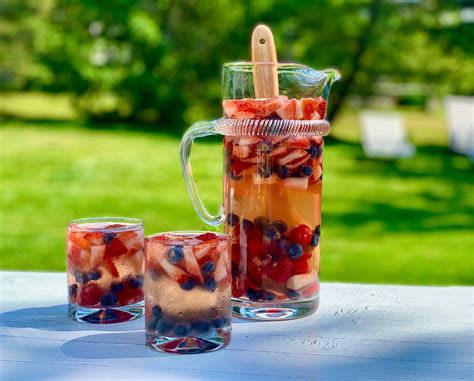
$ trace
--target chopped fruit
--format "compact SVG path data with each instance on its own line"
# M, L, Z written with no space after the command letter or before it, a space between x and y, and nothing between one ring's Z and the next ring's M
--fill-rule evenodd
M104 233L103 240L106 245L110 244L113 240L115 238L116 234L111 232Z
M259 256L263 254L265 250L262 239L260 238L253 238L247 241L247 250L248 256L252 257L255 256Z
M245 146L235 145L234 145L232 153L234 157L235 157L242 160L243 159L247 158L250 155L251 151L251 147L246 145Z
M253 145L261 142L262 139L256 136L242 136L238 139L238 143L240 146L244 146Z
M305 150L301 149L295 149L291 151L288 154L277 160L278 164L281 165L285 165L297 159L301 159L303 157L309 156L309 155Z
M288 279L286 284L287 288L294 290L299 290L308 285L317 281L317 275L315 270L312 270L312 272L308 274L303 274L295 275Z
M249 157L241 160L246 163L256 164L260 164L264 163L265 159L264 157L260 155L256 155L256 156Z
M295 243L298 243L303 246L310 244L313 234L313 233L312 229L308 226L303 224L301 224L294 228L293 228L289 236L290 240Z
M235 297L240 297L244 295L246 287L247 282L246 281L246 277L232 277L232 296Z
M226 116L230 118L264 118L281 107L288 98L285 96L278 96L271 99L250 99L228 100L223 100L223 106Z
M141 288L143 287L144 279L142 276L137 276L139 277L130 277L128 280L128 285L132 288Z
M105 253L105 257L110 258L122 255L128 251L128 248L124 245L119 236L115 236L111 242L111 243L106 246Z
M287 188L295 189L296 190L306 190L308 187L308 178L301 178L291 177L284 180L283 181L283 185Z
M257 284L261 284L262 277L265 269L271 262L271 256L267 255L263 255L259 256L253 256L248 260L247 265L248 276L251 277L252 281Z
M183 270L167 261L168 260L164 259L159 263L168 276L175 281L180 284L182 284L186 282L189 278L188 274Z
M243 229L245 233L246 233L250 232L253 228L253 222L247 219L244 219L242 222Z
M181 288L187 291L192 290L196 285L196 281L194 279L190 278L188 280L181 284L180 285Z
M89 263L91 268L96 268L102 263L104 256L106 248L106 245L100 245L98 246L91 246L90 253L90 263Z
M213 273L216 267L214 263L210 262L206 262L202 267L202 272L207 275Z
M300 100L303 113L303 119L308 120L318 120L322 118L318 111L318 104L319 104L317 100L313 98L303 98Z
M200 283L202 283L204 279L202 275L200 267L193 252L193 250L191 246L185 246L183 249L184 254L184 258L186 270L191 276L192 278Z
M291 275L292 261L285 257L281 257L275 262L271 262L269 266L267 266L266 271L267 276L271 279L279 283L285 283Z
M117 223L113 224L111 224L106 226L106 229L115 229L124 228L128 225Z
M132 247L136 250L141 246L140 244L140 240L137 239L137 233L133 231L125 231L117 234L122 242L127 248L129 251ZM138 248L137 246L138 243Z
M93 245L103 245L103 233L99 232L89 232L84 235L84 238L90 242L92 246Z
M296 99L291 99L289 100L283 104L283 106L276 110L276 112L281 119L290 120L298 119L296 116L297 103L298 103Z
M144 296L142 288L138 288L126 287L124 289L117 293L117 296L116 294L118 300L117 304L120 306L128 305L134 303L136 303L142 300Z
M311 155L307 154L302 157L294 160L286 164L286 167L290 169L294 169L305 163L311 157L309 156Z
M290 136L283 144L289 148L297 148L306 150L310 148L310 142L309 137L305 136Z
M107 307L115 305L117 303L117 299L115 295L113 293L109 293L104 295L103 295L100 300L100 304L105 307Z
M305 165L301 165L299 169L299 173L304 176L308 177L312 175L313 171L313 168L311 166Z
M198 245L193 247L193 251L196 258L199 264L200 263L208 259L215 250L215 246L206 244L207 245Z
M327 103L325 100L320 97L318 98L317 99L317 104L316 109L321 119L323 119L325 116L326 109Z
M297 100L296 107L295 119L299 120L304 118L304 116L302 108L301 100Z
M232 213L228 213L226 217L226 223L231 226L234 226L238 224L239 222L239 218L236 214Z
M313 167L312 174L310 178L311 183L312 182L316 182L320 180L322 175L322 168L320 164L319 163L315 163Z
M286 155L288 151L288 148L280 145L273 149L274 150L270 153L270 157L273 159L271 160L277 160L277 159Z
M287 167L283 166L279 166L277 170L277 174L280 179L285 179L289 177L291 173L289 169Z
M91 244L89 240L86 239L84 233L70 232L69 235L69 240L75 245L82 249L89 249Z
M311 283L304 287L299 290L299 292L303 298L311 296L319 292L319 282L317 281L313 281L315 282Z
M102 291L100 287L95 283L87 283L79 288L78 296L77 301L81 306L87 306L85 307L93 306L97 305L102 297Z
M276 220L278 221L275 221L271 224L277 228L278 232L282 234L286 232L288 228L288 226L285 222L281 220Z
M114 259L110 257L106 257L105 260L106 265L112 277L118 277L119 275L119 273L114 261Z
M230 171L231 171L233 175L238 176L242 174L242 172L249 168L253 166L253 163L248 163L238 160L234 160L230 166Z
M264 237L271 239L279 239L280 237L280 233L277 228L273 225L268 225L264 227L263 232Z
M217 262L214 273L214 278L216 282L219 282L227 276L228 274L227 266L225 257L226 253L225 253L220 256L220 257Z
M171 264L177 264L182 261L182 260L184 256L183 247L179 245L175 245L177 246L172 246L168 253L168 259Z
M288 256L292 259L294 260L299 258L301 257L303 253L303 249L301 245L297 243L292 245L288 248Z
M208 232L208 233L201 234L195 237L197 239L203 241L207 241L212 240L217 238L217 235L213 233Z
M208 278L204 281L203 286L207 291L213 292L216 290L217 286L216 280L215 280L211 278Z
M300 258L294 261L292 269L292 273L293 275L300 274L305 274L310 272L311 270L311 264L309 260L311 257L311 253L304 253Z

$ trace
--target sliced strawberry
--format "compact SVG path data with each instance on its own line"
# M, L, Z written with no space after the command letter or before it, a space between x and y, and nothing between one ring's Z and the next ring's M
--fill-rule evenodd
M69 235L69 240L75 245L81 248L82 249L89 249L91 244L90 241L85 238L85 234L84 233L74 232L70 232Z
M223 106L226 116L230 118L264 118L281 107L288 98L285 96L278 96L271 99L250 99L228 100L223 100Z
M217 235L213 233L209 232L206 233L202 234L201 234L195 237L197 239L203 241L207 241L212 240L217 238Z
M310 139L311 142L317 145L321 145L323 142L323 138L320 136L311 136Z
M285 165L297 159L300 159L308 154L305 150L301 149L294 149L284 156L277 160L278 165Z
M278 283L284 283L288 280L291 275L292 267L292 261L285 257L281 257L275 262L271 262L266 268L266 272L267 276L273 280Z
M296 116L297 100L295 99L290 99L283 104L283 106L276 110L276 112L281 119L288 120L293 120L297 119Z
M241 160L246 163L258 164L262 164L265 160L264 156L260 155L255 156L249 157Z
M233 116L233 118L238 119L254 119L256 116L256 114L252 112L242 111L237 111Z
M236 161L233 161L230 167L231 172L236 176L238 176L244 171L249 168L253 166L255 164L243 162L239 160L234 160Z
M190 246L185 246L183 249L185 266L187 273L191 275L192 278L200 283L203 283L204 279L199 265L193 252L193 248Z
M322 97L319 97L315 100L317 100L317 104L316 109L321 119L325 117L325 115L327 103Z
M105 260L106 266L112 277L116 278L120 275L116 266L113 258L111 257L106 257Z
M299 120L303 119L304 117L303 111L302 108L301 100L297 100L296 107L296 119Z
M308 186L308 178L306 177L302 178L294 177L289 177L289 178L282 180L284 187L297 190L307 190Z
M310 154L308 152L306 155L298 159L296 159L292 161L285 165L289 169L299 168L298 167L303 164L310 158Z
M267 266L271 264L271 255L263 255L261 256L253 256L248 260L247 267L248 276L251 278L255 285L261 286L262 277Z
M221 282L222 280L226 278L229 274L226 258L227 253L222 253L219 258L216 264L216 266L214 272L214 278L217 283Z
M161 266L168 276L176 282L180 284L182 284L189 280L189 275L183 270L176 266L170 263L165 259L163 259L160 263Z
M111 224L106 226L106 229L115 229L124 228L128 225L117 223L113 224Z
M238 141L239 146L247 146L257 144L263 140L257 136L252 136L248 135L250 136L241 136Z
M301 101L301 105L303 113L303 119L308 120L318 120L322 118L318 111L318 106L319 102L317 99L313 98L303 98L299 101Z
M304 224L301 224L292 229L292 230L289 236L289 239L294 243L298 243L302 245L303 246L310 244L313 236L313 230L308 226Z
M103 261L104 256L106 248L106 245L100 245L96 246L91 246L90 253L91 251L90 258L90 267L93 269L97 268Z
M250 155L251 151L251 147L247 145L239 146L241 145L234 145L232 153L233 156L241 160L246 158Z
M136 288L130 287L126 285L123 290L119 292L116 294L118 302L117 303L118 306L123 306L131 304L137 303L143 300L144 294L142 288Z
M84 235L84 238L89 241L91 245L103 245L103 233L99 232L89 232Z
M103 294L102 289L95 283L89 282L79 287L78 291L77 300L78 304L82 306L91 307L99 304L100 299Z
M321 165L319 163L315 163L314 167L313 165L313 170L310 180L311 183L315 183L321 180L322 173L323 173Z
M236 103L232 101L226 100L224 100L223 103L223 107L225 115L229 118L232 118L238 110L239 109Z
M274 160L276 160L281 157L286 156L284 155L288 152L288 148L282 145L278 145L280 146L275 147L270 154L270 157Z
M109 258L115 257L124 254L128 251L128 249L124 244L120 238L120 236L116 235L113 239L110 244L106 246L105 256Z
M262 238L255 237L257 238L252 238L248 239L247 244L247 253L249 257L258 256L264 254L265 250L264 244L263 243Z
M137 233L134 231L124 231L126 232L121 232L117 234L123 244L129 249L134 246L135 246L136 243L135 240L137 237Z
M310 141L309 137L305 136L290 136L284 143L284 145L290 148L298 148L306 150L310 148Z

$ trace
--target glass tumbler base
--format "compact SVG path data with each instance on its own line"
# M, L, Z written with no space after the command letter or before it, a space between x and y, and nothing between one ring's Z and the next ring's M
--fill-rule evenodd
M319 294L310 299L298 300L292 300L267 303L269 302L255 302L232 297L232 312L234 316L247 319L268 321L269 320L289 320L306 317L314 313L319 308Z
M170 337L147 333L146 338L146 343L149 348L162 352L165 352L179 354L194 354L215 351L224 347L230 342L231 332L231 328L224 328L222 329L217 329L206 335L200 336L178 337Z
M68 308L69 310L69 317L76 321L97 324L109 324L127 322L141 317L144 313L144 301L143 301L125 306L106 308L99 308L85 307L75 304L69 304Z

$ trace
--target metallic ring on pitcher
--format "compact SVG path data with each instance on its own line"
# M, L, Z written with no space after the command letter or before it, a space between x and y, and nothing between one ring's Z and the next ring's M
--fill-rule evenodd
M325 136L329 134L330 128L330 123L326 120L292 120L270 119L238 119L220 118L215 123L215 131L221 135L234 136L244 135L275 136L290 135Z

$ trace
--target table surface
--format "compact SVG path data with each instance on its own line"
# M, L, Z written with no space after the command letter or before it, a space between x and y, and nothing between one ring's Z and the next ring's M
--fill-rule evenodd
M73 322L67 318L65 273L0 272L0 358L1 370L0 379L5 380L168 380L367 380L468 380L474 379L473 318L473 287L419 287L326 283L321 286L321 304L318 313L305 319L283 322L254 322L233 318L233 337L228 347L220 351L204 354L183 356L158 353L150 350L144 344L143 319L118 325L100 326Z

